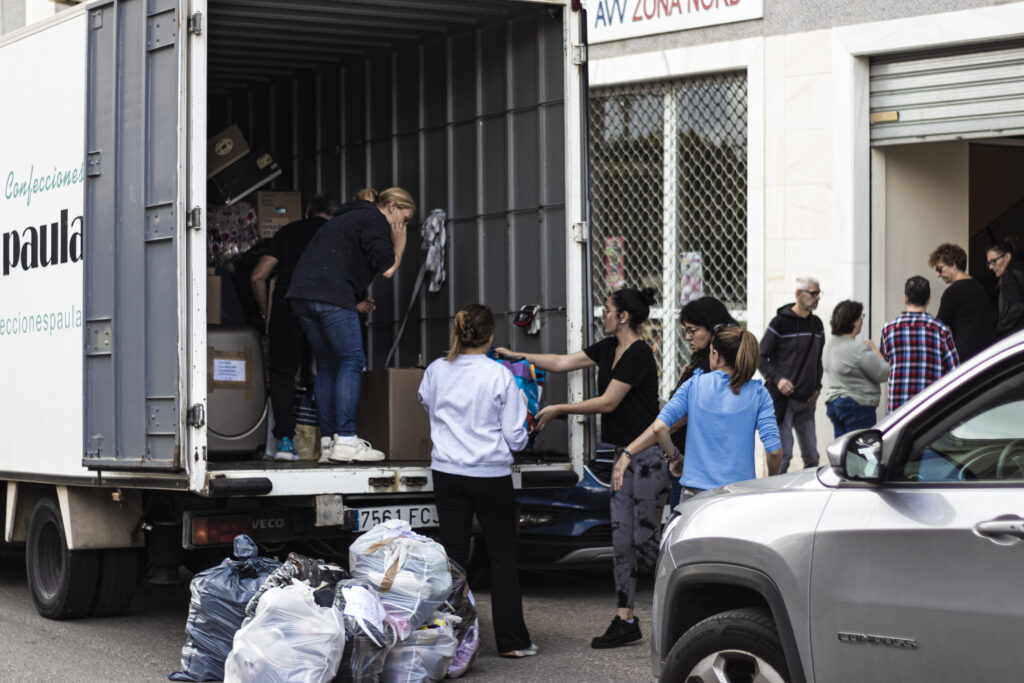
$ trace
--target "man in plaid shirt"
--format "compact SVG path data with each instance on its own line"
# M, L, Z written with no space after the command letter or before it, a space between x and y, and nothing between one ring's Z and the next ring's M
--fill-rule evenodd
M959 359L951 332L946 325L925 312L931 297L929 281L920 276L913 276L905 283L905 298L906 310L882 328L880 351L890 364L888 384L888 412L892 412L912 397L958 365Z

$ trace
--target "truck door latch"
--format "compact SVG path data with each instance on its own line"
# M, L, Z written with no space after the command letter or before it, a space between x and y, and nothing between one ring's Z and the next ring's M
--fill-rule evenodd
M203 30L202 23L202 12L197 12L188 17L188 32L195 35L201 35Z
M201 226L202 210L200 206L195 206L189 212L187 222L188 227L199 230Z
M589 226L587 222L578 222L572 224L571 228L573 241L577 243L584 243L589 241L590 235Z
M587 45L583 44L573 44L571 47L571 59L574 66L581 66L587 62Z
M202 427L205 423L205 410L203 404L195 404L189 408L187 415L188 415L188 423L190 427L197 428Z

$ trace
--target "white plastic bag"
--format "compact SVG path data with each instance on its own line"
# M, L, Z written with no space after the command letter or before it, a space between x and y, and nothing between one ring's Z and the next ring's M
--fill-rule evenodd
M341 613L333 607L321 607L315 603L312 588L294 580L291 585L269 589L259 601L254 618L240 629L235 635L233 646L225 665L225 682L294 683L327 683L333 679L342 658L345 639L345 629Z
M426 622L447 597L452 581L448 566L448 558L442 546L437 542L413 532L408 523L402 520L390 520L377 525L354 541L349 548L349 566L353 578L369 582L380 590L381 602L402 640Z
M438 614L438 621L443 623L440 627L424 628L413 631L408 638L397 643L388 655L380 677L381 683L425 683L439 681L445 677L456 653L458 642L450 623L444 623L444 617L452 616Z

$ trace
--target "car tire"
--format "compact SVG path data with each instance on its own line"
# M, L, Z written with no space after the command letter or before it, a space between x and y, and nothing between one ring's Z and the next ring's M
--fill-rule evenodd
M135 592L139 573L139 551L130 549L109 549L100 551L100 567L96 595L90 610L91 616L102 617L120 615L127 611Z
M660 680L666 683L698 683L726 681L733 683L749 683L754 680L769 683L788 683L789 675L784 653L774 620L767 610L756 608L743 608L720 613L707 618L690 628L673 646L663 664Z
M37 502L30 519L26 544L26 571L33 601L39 614L50 619L69 619L81 617L88 613L93 604L96 593L99 562L98 552L91 550L69 550L58 502L54 497L44 497Z

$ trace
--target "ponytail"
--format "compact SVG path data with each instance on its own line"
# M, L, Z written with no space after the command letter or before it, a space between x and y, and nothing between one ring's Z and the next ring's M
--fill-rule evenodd
M488 343L494 333L496 326L495 318L490 308L481 304L470 304L459 311L454 318L451 335L451 346L446 357L446 361L452 361L467 348L476 348Z
M721 327L715 331L710 345L721 355L726 364L734 369L728 385L734 394L739 394L741 389L754 375L758 368L759 360L759 347L756 337L749 331L730 324Z

